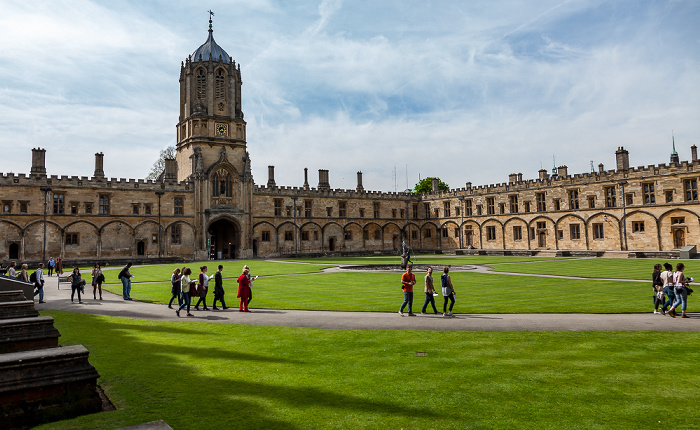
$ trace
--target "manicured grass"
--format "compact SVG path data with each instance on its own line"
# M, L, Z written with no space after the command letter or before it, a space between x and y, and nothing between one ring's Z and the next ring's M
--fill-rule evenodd
M638 279L643 280L647 279L651 282L654 264L670 263L675 268L679 260L631 259L616 259L596 258L594 259L568 260L558 260L541 263L535 262L524 264L510 264L511 262L503 262L492 266L497 271L548 274L581 277L610 278L615 279ZM686 276L692 276L700 281L700 261L694 260L683 260Z
M451 272L457 295L457 302L453 311L461 313L579 313L608 313L645 312L653 309L650 288L647 283L616 281L575 280L461 272ZM401 272L393 273L371 273L343 272L339 273L309 274L262 277L254 282L252 307L258 308L351 311L396 312L403 299L400 283ZM132 297L137 300L158 303L167 303L170 298L170 283L132 284ZM423 291L423 273L418 273L414 299L414 309L420 310L425 298ZM233 279L224 280L227 304L231 306L236 304L237 282ZM121 285L108 285L108 290L121 295ZM441 310L443 298L439 295L436 299L436 304ZM434 283L439 286L439 273L434 273ZM210 293L207 298L210 305L214 297ZM690 300L690 311L695 308Z
M427 254L425 255L415 255L411 257L412 263L422 265L426 264L437 265L487 265L507 262L511 263L520 262L534 262L554 260L566 260L570 258L552 257L531 257L509 256L492 256L468 255L462 256ZM341 257L304 258L296 259L287 259L287 261L305 262L319 264L348 265L384 265L389 264L399 266L401 262L401 257L398 255L394 256Z
M52 311L41 314L54 316L62 345L81 343L90 350L90 360L101 374L99 382L118 409L39 427L45 429L77 429L118 428L163 418L173 429L196 428L219 429L242 428L365 428L544 429L699 428L700 373L693 371L692 364L700 362L700 333L630 332L469 332L347 331L185 322L153 322ZM683 375L675 382L672 375Z

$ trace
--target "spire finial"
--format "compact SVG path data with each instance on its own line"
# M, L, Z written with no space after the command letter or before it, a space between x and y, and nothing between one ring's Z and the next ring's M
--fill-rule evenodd
M214 16L214 12L211 10L208 11L208 12L210 16L209 23L209 31L213 31L212 26L212 17Z
M672 155L676 155L677 153L675 147L675 138L673 133L673 129L672 131L672 138L673 150Z

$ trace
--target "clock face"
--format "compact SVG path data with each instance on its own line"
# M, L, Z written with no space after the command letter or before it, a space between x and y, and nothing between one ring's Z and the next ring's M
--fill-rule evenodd
M215 127L215 132L217 136L227 136L227 125L225 124L216 124Z

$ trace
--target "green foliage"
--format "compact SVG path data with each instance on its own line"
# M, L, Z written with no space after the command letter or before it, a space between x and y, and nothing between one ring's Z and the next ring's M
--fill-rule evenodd
M156 180L165 169L165 159L174 159L176 154L176 150L175 146L170 146L160 151L159 157L153 165L151 171L147 176L146 179L152 180Z
M173 428L229 429L234 428L336 429L389 428L492 429L599 429L681 427L694 429L699 421L700 372L692 371L692 364L699 361L700 332L475 332L387 330L334 330L178 321L148 321L54 311L41 313L52 316L61 334L60 345L83 344L90 352L90 361L101 374L98 382L118 409L44 425L38 429L113 429L162 419ZM659 379L669 375L683 375L683 382L664 387Z
M429 193L433 191L432 187L432 183L433 177L426 177L418 182L413 189L413 193ZM441 191L449 191L449 186L438 178L438 189Z

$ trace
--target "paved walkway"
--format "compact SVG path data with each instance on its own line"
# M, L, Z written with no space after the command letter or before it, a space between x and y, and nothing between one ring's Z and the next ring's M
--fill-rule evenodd
M700 331L700 314L690 314L690 319L672 318L651 313L635 314L459 314L450 319L435 315L400 316L396 313L310 311L263 309L254 309L249 313L243 313L233 308L217 311L192 311L195 317L177 317L174 310L168 309L166 305L145 303L136 301L124 301L122 297L103 290L103 301L92 299L92 286L86 285L87 297L82 305L70 301L70 286L64 283L58 290L58 277L45 277L45 304L35 303L36 310L57 310L149 320L174 321L174 320L259 325L358 330L380 329L387 330L425 330L498 331L506 330L541 331L603 331L618 330L625 331L652 330L675 331Z

